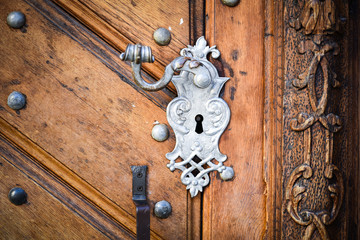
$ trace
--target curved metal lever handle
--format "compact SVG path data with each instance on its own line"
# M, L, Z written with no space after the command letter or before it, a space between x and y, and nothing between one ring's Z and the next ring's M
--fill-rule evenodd
M151 52L151 48L147 46L143 46L139 44L135 45L129 44L126 49L125 52L120 55L120 59L124 61L131 61L131 65L133 70L132 72L134 80L138 86L145 90L150 91L157 91L163 89L170 82L172 78L174 73L174 69L169 65L165 68L165 72L163 76L160 80L155 83L149 83L144 80L141 76L141 63L146 62L153 63L155 59Z
M197 87L202 88L207 87L210 83L212 78L208 68L204 67L202 63L192 58L185 56L181 56L174 59L170 64L166 66L165 71L163 76L160 80L155 83L149 83L144 80L141 76L141 62L154 62L154 57L151 52L151 48L147 46L143 46L139 44L135 45L128 44L125 52L120 55L120 59L124 61L131 61L132 71L133 78L136 84L143 89L149 91L157 91L162 89L167 86L172 79L175 72L183 71L193 73L194 75L194 83Z

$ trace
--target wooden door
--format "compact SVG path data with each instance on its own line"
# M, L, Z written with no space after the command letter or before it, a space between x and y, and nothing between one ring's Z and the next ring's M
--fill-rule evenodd
M136 239L136 213L132 198L132 180L131 165L148 165L147 194L151 210L151 239L357 239L360 235L359 221L358 106L359 49L358 34L359 7L356 1L257 1L244 0L234 7L225 6L220 0L209 1L83 0L0 0L0 77L0 239ZM210 185L195 198L191 198L180 179L180 172L169 171L165 154L173 149L175 142L174 132L170 131L170 138L164 142L157 142L150 137L154 122L166 123L166 105L177 95L174 86L170 84L166 89L156 92L147 92L138 87L132 79L130 65L119 60L119 53L124 51L128 43L140 43L151 47L156 59L155 63L143 65L143 76L150 82L158 80L163 74L165 66L178 56L181 49L194 42L204 34L210 46L216 45L221 53L221 58L211 60L222 76L230 77L221 94L231 109L231 120L220 141L220 150L229 157L225 163L236 171L232 181L222 181L218 173L212 173ZM14 90L26 95L27 104L24 109L15 111L7 106L7 97ZM8 26L5 19L10 11L22 11L26 16L26 25L19 30ZM171 202L173 212L168 219L159 219L152 213L155 203L162 200ZM19 206L10 203L7 195L13 187L21 187L28 193L27 203ZM159 26L171 31L170 45L158 46L151 37Z

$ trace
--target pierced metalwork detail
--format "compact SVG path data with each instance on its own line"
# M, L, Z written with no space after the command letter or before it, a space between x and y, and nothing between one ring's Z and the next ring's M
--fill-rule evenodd
M219 151L218 143L221 135L227 126L230 119L230 109L224 100L218 97L220 91L224 84L229 78L223 77L219 77L218 73L214 66L206 59L206 55L211 52L213 57L217 57L221 54L215 47L209 48L204 38L200 38L194 47L189 46L181 51L181 55L188 57L192 57L196 60L188 60L189 65L198 63L197 68L201 69L197 75L193 73L182 71L179 76L174 76L172 81L176 88L178 93L178 97L171 101L167 108L167 118L176 135L176 144L174 150L170 153L166 154L166 158L170 160L168 166L171 171L179 168L182 172L181 179L182 183L186 185L189 190L192 197L203 191L203 187L207 186L209 182L209 178L208 173L216 170L221 173L225 168L222 163L228 158ZM201 116L202 131L196 131L198 121L196 121L196 116ZM179 157L184 160L176 162Z
M221 173L226 168L222 163L227 160L227 156L221 153L218 145L220 137L230 121L230 110L227 104L223 99L219 98L219 94L224 84L230 78L224 77L220 77L216 69L212 63L207 60L207 56L210 52L213 58L218 58L220 53L215 46L209 47L204 37L200 37L197 41L195 46L189 46L181 50L180 54L181 56L175 59L166 67L164 75L158 82L151 84L143 80L140 73L141 66L141 58L133 55L132 59L128 59L124 56L131 56L127 52L122 55L124 60L128 60L132 61L134 81L142 88L149 91L155 91L163 89L171 80L175 86L179 96L170 102L167 108L167 118L170 125L173 129L176 137L176 144L174 150L165 156L170 162L167 166L172 171L179 169L182 171L181 178L182 183L186 185L192 197L195 197L199 191L202 192L204 187L208 185L210 180L208 173L212 171L217 171ZM177 71L180 75L173 75ZM139 63L134 59L140 60ZM177 161L180 157L181 161Z

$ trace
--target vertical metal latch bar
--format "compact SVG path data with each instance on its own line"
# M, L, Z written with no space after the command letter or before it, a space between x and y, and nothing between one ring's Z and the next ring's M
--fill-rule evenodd
M150 208L147 202L146 193L146 178L147 166L130 166L133 174L133 189L132 187L133 196L132 198L135 204L136 208L137 236L137 240L150 240Z

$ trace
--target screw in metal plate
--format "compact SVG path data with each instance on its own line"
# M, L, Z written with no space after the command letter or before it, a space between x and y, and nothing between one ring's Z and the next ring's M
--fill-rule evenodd
M155 139L157 141L162 142L168 139L169 135L169 131L167 125L165 124L155 124L152 130L152 134L151 134L154 140Z
M9 13L7 17L7 22L10 27L15 28L20 28L24 26L26 21L26 19L25 15L21 12L17 11L12 11L14 12Z
M15 91L13 91L8 97L7 102L8 106L13 109L15 110L19 110L25 107L26 103L26 99L25 95L19 92Z
M169 217L172 211L172 208L170 203L164 200L163 200L156 203L154 209L154 213L157 217L162 219L167 218Z
M232 167L226 167L220 174L221 179L225 181L229 181L229 180L233 179L234 175L234 171Z
M157 44L161 46L164 46L169 44L171 39L171 34L169 30L164 28L158 28L158 29L154 31L153 36L154 39Z

